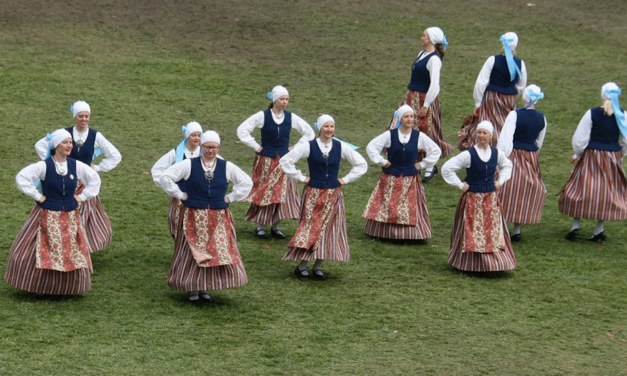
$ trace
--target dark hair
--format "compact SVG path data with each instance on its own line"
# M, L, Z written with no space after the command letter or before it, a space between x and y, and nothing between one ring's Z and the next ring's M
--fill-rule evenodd
M268 109L272 109L274 105L274 104L275 103L271 102L268 107Z
M56 152L56 148L52 148L50 151L51 156L54 156Z
M438 54L439 55L441 60L443 60L445 55L445 51L444 47L442 43L438 43L434 45Z

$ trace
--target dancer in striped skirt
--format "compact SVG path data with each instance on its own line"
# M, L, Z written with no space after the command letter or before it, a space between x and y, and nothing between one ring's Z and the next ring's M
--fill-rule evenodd
M72 135L73 146L71 157L88 165L98 172L108 172L115 168L120 162L122 158L120 152L106 139L102 133L89 127L90 115L90 105L83 101L77 101L72 105L71 110L76 125L65 129ZM95 197L79 207L81 217L87 236L90 251L95 252L105 249L110 245L112 238L112 229L111 224L99 197ZM48 153L47 144L45 138L36 143L35 147L37 152L42 159L46 158ZM99 164L94 164L93 160L102 153L104 157ZM84 186L80 181L76 193L80 193Z
M191 122L182 128L184 135L184 140L175 148L171 150L159 159L154 165L151 170L153 181L161 189L160 182L163 172L169 167L185 159L189 159L197 157L201 155L200 139L202 132L202 128L200 124L196 122ZM169 223L169 227L172 237L176 237L175 236L181 205L180 200L171 196L169 207L168 217ZM186 192L185 181L183 180L177 183L182 192Z
M472 115L466 117L458 134L458 146L461 151L466 150L477 143L475 130L478 123L486 120L491 122L494 127L494 133L491 145L496 145L506 117L511 111L515 110L518 94L522 92L526 85L527 79L527 71L524 61L514 56L518 43L518 36L511 31L502 35L500 39L503 45L503 54L492 56L487 59L477 78L474 89L475 110Z
M425 134L412 128L415 116L414 110L409 105L403 105L396 112L395 117L399 119L398 127L388 131L378 136L369 143L366 149L369 158L375 163L382 165L383 169L377 185L373 191L363 214L366 219L365 233L373 237L393 239L427 239L431 237L431 228L424 190L420 178L420 173L437 162L441 154L440 148ZM419 150L426 150L426 156L421 162L417 163ZM388 160L382 157L381 152L387 147Z
M621 108L618 100L621 90L615 83L606 83L601 89L602 106L588 110L579 123L572 140L574 155L571 160L575 166L559 198L559 209L562 214L574 217L572 228L565 238L569 240L575 240L579 234L580 218L598 220L594 234L587 239L591 241L601 241L607 239L604 230L604 221L627 219L627 181L622 166L622 159L627 153L627 112Z
M253 166L253 188L249 197L245 200L251 203L250 207L246 214L246 219L257 224L255 235L260 238L268 238L264 226L272 225L271 233L275 237L283 239L287 237L278 227L281 220L287 218L299 218L299 196L296 182L285 175L279 166L279 159L293 148L289 146L291 129L296 129L302 136L297 143L305 143L313 139L315 135L310 125L297 115L285 110L289 102L289 92L282 86L275 86L268 96L272 103L267 110L256 113L241 124L237 130L237 134L242 143L256 150L256 155ZM255 128L261 128L261 146L257 143L251 134Z
M190 159L186 159L167 168L163 173L160 184L166 193L181 200L184 207L181 211L175 238L175 250L167 280L170 287L176 290L189 292L189 301L196 301L200 299L211 300L207 290L216 290L242 286L248 281L238 248L233 217L228 207L230 202L240 201L246 198L252 188L252 181L248 175L234 164L217 157L221 141L219 135L213 131L207 131L201 135L202 156ZM181 191L177 182L185 181L186 192ZM227 195L228 183L233 183L233 191Z
M506 221L515 223L510 240L516 242L521 240L521 225L540 223L547 191L541 179L541 172L539 164L539 151L542 146L546 131L547 122L544 114L535 109L536 102L545 97L537 85L529 85L523 93L524 108L513 111L508 115L498 141L497 148L502 151L513 162L512 178L502 186L498 193Z
M397 109L404 105L408 105L412 107L415 113L413 128L419 130L433 140L441 150L441 155L445 157L453 153L453 147L444 140L441 123L441 112L438 96L440 89L440 74L442 63L448 43L443 31L437 26L425 29L420 39L424 50L419 53L412 65L412 72L407 92ZM437 172L437 166L433 164L428 164L425 169L424 176L422 182L430 180ZM392 118L387 129L395 129L398 119Z
M79 294L90 290L92 265L85 232L79 213L79 207L99 193L100 179L97 173L86 164L69 157L73 146L71 134L64 129L60 129L52 133L48 143L51 150L51 156L44 160L28 166L21 170L16 177L16 183L19 190L36 201L35 205L10 250L5 277L7 283L22 290L43 295L68 295ZM85 185L80 193L75 191L79 179ZM39 193L35 185L37 178L41 181L42 194Z
M463 192L456 210L448 263L459 270L474 272L489 272L515 269L516 262L511 242L496 192L511 176L512 164L501 150L490 146L494 130L491 122L485 121L477 124L477 145L448 160L442 168L442 176L446 182L461 189ZM455 173L462 168L466 168L467 178L463 183ZM498 167L498 180L495 182L495 175Z
M307 267L309 260L316 260L313 269L314 278L323 280L327 278L321 268L322 261L328 260L349 262L350 252L347 239L344 200L341 186L354 181L367 172L367 161L347 144L333 138L335 131L335 121L330 115L320 115L316 124L319 131L319 137L307 143L298 144L280 160L280 165L284 172L291 178L305 183L298 229L288 245L288 251L282 259L300 261L294 272L299 277L310 277ZM353 167L345 177L338 179L340 160L345 158ZM296 169L295 165L301 158L307 158L310 177L305 177L300 170Z

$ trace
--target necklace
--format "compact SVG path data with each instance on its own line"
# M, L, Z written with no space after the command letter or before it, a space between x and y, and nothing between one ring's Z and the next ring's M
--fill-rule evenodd
M329 144L324 143L321 139L321 141L323 148L323 158L328 159L329 157L329 150L332 144L332 142L327 143Z
M216 163L216 161L214 161L214 163L210 165L207 163L201 158L201 161L204 167L208 169L204 173L204 175L207 181L211 182L214 177L214 171Z
M53 157L52 157L55 167L56 172L60 175L65 175L65 170L62 165L61 162L57 162L55 158Z
M280 115L276 113L273 111L274 114L277 119L282 119L284 116L284 112L281 111Z

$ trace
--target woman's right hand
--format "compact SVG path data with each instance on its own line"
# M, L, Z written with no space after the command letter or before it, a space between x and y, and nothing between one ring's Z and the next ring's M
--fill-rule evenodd
M469 189L469 185L466 183L465 182L462 188L462 190L465 194Z
M388 160L384 166L384 168L388 168L392 166L392 165Z
M256 151L257 154L260 154L263 148L261 145Z
M45 202L46 200L46 196L44 195L43 194L37 202L41 204Z
M183 193L183 195L180 200L182 201L186 201L188 199L188 195L187 193Z
M304 182L306 184L308 184L310 180L309 176L308 178L307 176Z

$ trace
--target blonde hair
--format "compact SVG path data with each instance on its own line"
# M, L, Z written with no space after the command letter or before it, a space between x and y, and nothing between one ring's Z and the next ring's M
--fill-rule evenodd
M614 109L611 100L607 99L603 101L602 106L603 109L605 114L609 116L612 116L614 113Z

